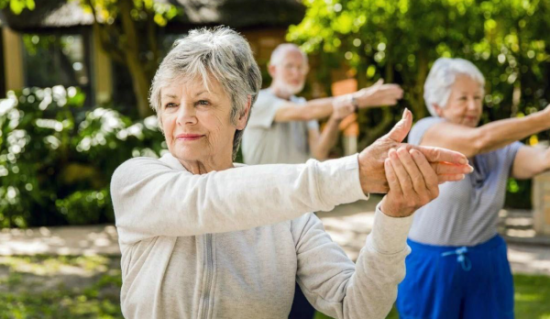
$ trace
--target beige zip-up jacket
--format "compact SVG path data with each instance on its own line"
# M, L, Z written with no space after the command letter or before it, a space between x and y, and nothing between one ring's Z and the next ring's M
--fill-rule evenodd
M336 205L366 199L360 187L357 155L323 162L312 160L300 165L273 165L243 166L202 175L192 175L171 155L165 155L161 159L137 158L127 161L118 168L112 178L111 189L122 256L121 264L123 280L121 303L124 318L163 319L175 318L180 319L286 319L290 311L296 280L315 309L335 318L385 318L395 300L398 284L405 276L404 259L410 250L405 242L412 218L390 218L377 209L373 229L355 264L348 258L340 247L331 240L317 217L309 212L330 210Z

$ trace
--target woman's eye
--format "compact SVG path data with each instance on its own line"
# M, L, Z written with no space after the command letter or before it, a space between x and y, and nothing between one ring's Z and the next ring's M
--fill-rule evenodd
M467 99L467 97L463 96L458 99L461 101L466 101Z
M174 103L167 103L166 105L165 103L165 108L171 108L176 106L176 104Z
M481 96L475 96L474 99L477 100L481 100Z
M210 105L210 102L206 100L199 100L197 103L197 105L206 106Z

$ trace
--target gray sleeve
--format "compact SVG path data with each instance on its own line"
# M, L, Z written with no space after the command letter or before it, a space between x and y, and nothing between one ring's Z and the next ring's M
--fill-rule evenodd
M235 168L199 175L195 175L185 171L174 169L154 158L134 158L119 166L112 177L111 184L111 193L119 236L121 243L130 244L149 238L159 236L191 236L208 233L216 233L243 230L293 219L312 211L325 211L333 209L335 205L366 199L360 185L357 154L343 158L321 162L310 160L306 164L294 165L260 165Z
M423 136L429 128L438 123L444 122L446 119L435 117L430 117L419 120L414 126L409 134L408 139L408 143L414 145L420 145L422 140Z
M247 127L254 128L263 128L267 129L270 128L274 121L275 116L278 110L284 105L286 101L275 96L267 92L261 91L260 92L256 101L251 109L249 123L248 121Z
M411 250L406 243L406 238L412 222L412 217L402 218L392 218L385 215L377 208L373 230L359 256L356 265L350 260L338 244L334 243L324 230L321 222L315 215L310 214L293 221L292 230L295 241L298 264L297 281L309 302L318 310L325 314L338 319L359 318L385 318L389 312L397 296L397 287L405 275L405 259Z
M499 157L502 161L503 171L508 172L506 173L511 174L511 172L515 158L519 149L524 146L525 146L523 143L519 142L515 142L499 150L500 154L501 153Z

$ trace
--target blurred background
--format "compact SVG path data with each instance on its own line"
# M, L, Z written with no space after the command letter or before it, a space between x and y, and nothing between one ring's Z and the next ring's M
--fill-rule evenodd
M487 82L482 123L512 117L521 117L541 109L550 103L550 0L263 0L0 0L0 229L0 318L121 318L119 303L120 280L119 255L109 190L110 176L120 163L134 156L159 156L167 149L147 99L150 83L158 65L175 40L194 28L224 25L238 30L249 41L264 77L264 88L271 82L266 67L272 50L282 42L294 42L309 54L311 70L303 96L309 99L333 95L345 83L360 88L371 85L379 79L404 87L405 97L396 107L361 111L352 121L357 129L349 130L332 153L333 158L350 152L346 144L351 138L359 151L385 133L401 116L404 107L410 108L416 121L428 115L422 96L424 81L433 62L439 57L460 57L471 60L485 75ZM515 273L517 318L550 318L550 210L550 175L543 175L532 181L509 180L506 207L501 213L501 232L517 252L511 258ZM328 230L353 258L369 230L371 215L353 216L337 220L328 214L325 219ZM550 135L546 132L525 139L526 144L546 146Z

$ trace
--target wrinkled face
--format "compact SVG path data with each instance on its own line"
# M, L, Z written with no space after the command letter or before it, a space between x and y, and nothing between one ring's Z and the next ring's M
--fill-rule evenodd
M212 161L213 157L232 158L233 140L236 129L244 129L246 122L239 118L234 124L231 119L231 101L230 97L216 80L210 80L208 91L201 78L196 80L176 81L161 90L161 123L169 150L181 162L189 162L196 161L205 162Z
M435 109L439 116L446 119L451 122L457 124L461 124L470 127L475 127L478 125L482 112L483 89L477 81L466 75L458 75L453 85L446 107L442 108L436 106Z
M270 66L270 73L274 81L274 85L288 94L293 95L299 93L303 88L308 70L308 66L301 52L297 50L290 50L285 53L284 59L277 65Z

